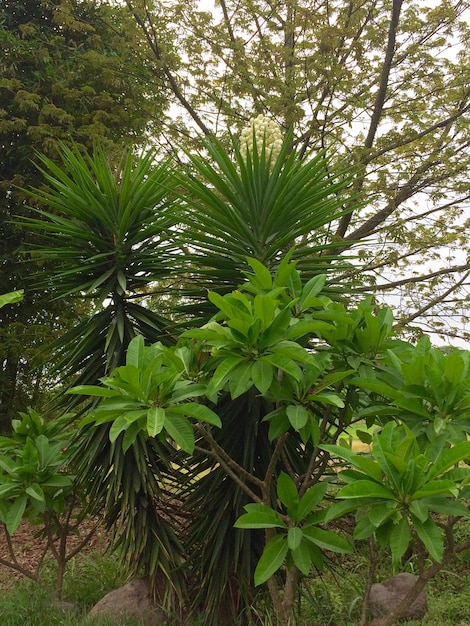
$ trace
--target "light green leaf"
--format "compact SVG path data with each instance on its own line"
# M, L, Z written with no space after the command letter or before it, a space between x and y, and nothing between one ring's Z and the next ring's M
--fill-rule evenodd
M328 488L328 481L323 481L307 489L305 494L301 497L296 514L295 521L300 522L302 521L316 508L323 498Z
M45 500L44 492L38 483L34 483L25 489L25 492L33 498L41 502L44 502Z
M291 477L287 474L285 472L281 472L278 478L277 485L277 493L278 497L282 504L287 507L288 510L294 508L298 503L298 496L297 487L295 483Z
M393 500L397 497L393 492L383 485L369 480L357 480L347 485L340 490L337 495L337 498L374 498Z
M155 406L148 409L147 414L147 432L150 437L154 437L161 432L164 426L165 422L165 408Z
M272 289L272 278L271 274L267 268L257 259L252 257L248 257L247 261L252 268L254 270L257 284L263 289L268 290ZM253 278L249 275L248 273L249 278Z
M310 571L311 565L311 557L308 542L304 539L299 546L295 550L291 550L291 553L294 564L304 575L308 575Z
M23 517L26 508L27 500L27 494L22 494L11 504L5 517L6 521L6 529L9 535L13 535L17 529Z
M113 397L121 395L119 391L105 387L101 387L92 385L79 385L67 390L66 394L71 394L91 396L102 397Z
M215 412L205 405L194 402L190 402L188 403L183 403L178 406L172 406L171 410L173 414L179 414L188 417L192 417L200 421L205 422L220 428L222 425L220 418Z
M315 527L309 527L304 529L304 536L317 546L324 549L339 553L350 553L354 550L349 542L330 531Z
M265 394L269 388L272 382L274 375L274 370L272 365L262 358L260 358L253 363L251 372L251 376L254 384L261 394Z
M126 364L131 365L137 368L141 368L143 364L145 349L144 339L142 335L136 335L130 342L127 349L126 356Z
M273 527L286 528L285 524L276 512L271 508L261 504L252 504L244 506L247 513L240 516L233 526L237 528L275 528Z
M255 570L254 578L256 587L267 581L283 564L288 552L287 536L283 535L274 535L267 543Z
M302 542L303 536L302 530L298 527L291 527L288 531L287 538L288 546L291 551L297 550L300 546Z
M22 300L24 295L24 290L20 290L14 291L4 294L0 295L0 309L7 304L10 304L18 302Z
M183 418L169 410L166 411L165 430L175 442L183 450L189 454L193 454L195 445L194 432L188 420Z
M402 517L398 523L394 525L390 533L390 547L394 563L398 563L407 550L412 537L407 517Z
M417 517L413 516L412 517L413 524L417 534L427 550L429 554L434 561L441 562L442 560L444 549L444 545L441 532L431 518L426 519L424 522L420 521Z
M295 430L298 431L306 424L309 418L309 414L307 409L300 405L290 405L286 407L286 413L290 423Z
M129 424L125 416L121 415L115 419L110 429L109 434L110 443L114 443L122 432L128 428Z
M461 441L454 446L442 452L437 460L430 468L428 474L429 478L434 478L442 474L447 470L465 459L470 459L470 441Z

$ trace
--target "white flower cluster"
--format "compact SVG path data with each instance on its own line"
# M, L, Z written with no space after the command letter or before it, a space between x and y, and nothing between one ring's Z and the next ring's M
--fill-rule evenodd
M277 159L281 149L283 141L283 137L280 127L274 122L261 114L251 119L249 125L241 131L240 142L240 152L245 159L248 151L252 152L253 148L254 138L255 138L258 151L260 153L265 140L266 153L267 157L273 162Z

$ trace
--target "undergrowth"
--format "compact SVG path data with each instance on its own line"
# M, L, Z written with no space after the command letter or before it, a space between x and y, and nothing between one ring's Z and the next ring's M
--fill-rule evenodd
M17 581L10 590L0 594L0 626L97 626L98 622L87 618L88 610L108 592L120 586L125 582L112 555L94 554L79 554L70 564L66 573L63 600L74 605L74 609L65 611L54 604L54 573L52 564L46 564L41 584L26 580ZM298 626L357 626L359 620L363 593L368 565L367 554L359 550L356 554L334 561L324 572L311 578L303 587L298 617ZM470 551L460 555L453 565L440 573L427 587L429 609L426 617L420 621L402 622L403 626L470 626ZM377 578L382 580L398 572L392 571L388 559L384 557L378 567ZM414 561L411 559L404 563L401 571L414 572ZM274 618L266 618L263 626L276 626ZM99 626L112 626L112 622L100 619ZM204 618L200 617L202 618L190 626L204 626ZM138 626L138 622L126 620L125 626Z

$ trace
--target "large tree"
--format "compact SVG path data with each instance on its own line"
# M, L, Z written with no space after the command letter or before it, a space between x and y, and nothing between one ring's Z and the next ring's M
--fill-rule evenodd
M148 98L148 81L144 80L145 65L136 58L135 28L124 12L103 3L30 0L26 2L3 0L1 4L0 39L0 143L2 155L0 162L0 231L1 251L0 294L24 287L25 297L23 303L2 308L0 323L0 428L6 428L11 418L28 403L37 403L45 388L46 370L37 369L39 348L51 338L75 323L83 306L75 307L64 301L46 304L45 293L34 288L28 279L32 269L24 264L29 258L26 233L12 219L27 212L23 188L41 184L42 175L34 165L35 151L42 151L55 158L59 142L75 141L84 148L90 148L96 142L106 146L110 155L121 142L141 143L148 131L150 114L156 119L165 101L163 88Z
M163 75L175 103L165 121L168 131L157 139L175 145L175 138L237 131L249 117L261 113L269 115L287 130L294 129L294 144L301 153L334 143L340 159L345 159L359 172L354 186L365 194L366 205L343 218L337 227L336 236L360 253L360 274L399 308L398 322L468 339L465 310L468 303L469 268L466 256L466 234L469 193L468 172L470 161L470 77L468 1L444 0L427 4L412 0L335 0L326 3L318 0L289 0L282 2L254 0L220 0L215 7L199 2L127 0L127 6L146 40L148 64Z

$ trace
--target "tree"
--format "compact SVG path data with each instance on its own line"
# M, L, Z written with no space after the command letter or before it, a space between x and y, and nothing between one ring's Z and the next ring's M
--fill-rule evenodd
M71 382L94 384L126 361L126 349L136 333L150 342L174 343L181 329L208 322L216 309L214 302L206 303L205 292L209 286L223 293L237 287L251 267L245 258L248 251L257 263L265 262L274 272L288 249L309 278L327 271L329 293L337 293L336 276L342 267L337 255L329 255L329 226L344 215L344 194L350 178L339 168L333 169L329 157L323 152L307 160L290 151L291 136L285 137L275 158L262 132L259 146L256 139L247 154L241 152L237 139L233 138L233 160L215 138L204 145L208 155L192 156L190 169L164 163L152 167L152 152L138 158L127 152L118 168L111 168L101 150L86 158L76 150L64 148L60 167L46 157L41 158L47 187L30 192L34 200L51 208L36 210L37 217L25 219L22 224L39 233L35 253L44 260L57 259L39 278L50 285L56 298L71 294L92 299L97 312L60 340L61 366ZM130 558L132 570L140 568L154 580L160 572L179 592L177 573L185 556L192 554L191 566L197 591L192 600L207 607L207 619L220 624L224 618L229 624L241 603L248 605L253 593L251 579L260 549L252 535L233 530L233 524L245 501L237 484L227 484L225 474L210 465L205 452L179 474L177 453L170 444L141 436L116 442L106 421L95 429L86 424L81 432L76 457L80 479L92 490L90 499L99 510L105 509L108 524L116 529L116 541ZM235 403L225 394L220 442L240 463L249 467L256 460L261 470L269 461L270 446L262 420L267 411L266 402L245 388ZM184 537L178 537L167 515L177 492L172 485L191 485L195 477L208 466L212 471L185 500L192 523ZM173 295L154 312L144 308L150 292ZM186 366L198 370L198 357Z
M46 387L46 370L36 369L42 359L37 354L50 338L59 335L79 318L83 312L69 301L45 304L45 291L38 292L29 281L30 268L24 264L29 261L28 239L14 217L27 214L23 188L41 184L42 175L33 164L36 149L56 158L58 142L74 140L83 147L91 148L95 141L106 145L109 153L123 141L141 142L146 133L149 115L165 105L163 90L149 102L145 80L137 80L135 74L145 74L145 65L135 66L132 23L116 8L92 2L51 3L32 0L22 3L4 0L1 4L0 39L2 76L0 80L0 144L2 151L0 170L0 236L2 243L1 279L0 292L25 288L25 299L21 306L1 312L0 429L7 429L12 417L31 402L37 404Z
M163 76L175 103L166 119L167 131L158 141L168 140L174 148L187 135L236 132L254 115L262 113L277 121L286 131L294 129L293 144L300 154L334 144L338 156L356 167L355 189L363 191L368 203L347 214L336 227L336 238L358 252L360 278L373 285L376 293L390 294L399 311L398 324L403 328L412 325L445 335L467 338L465 327L469 265L465 256L468 200L469 134L468 112L470 108L467 1L445 0L427 5L399 0L372 1L341 0L325 3L314 0L291 0L283 3L221 0L213 11L202 10L199 2L151 3L127 0L128 11L133 14L147 46L148 63Z

